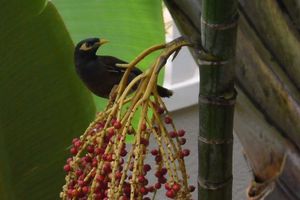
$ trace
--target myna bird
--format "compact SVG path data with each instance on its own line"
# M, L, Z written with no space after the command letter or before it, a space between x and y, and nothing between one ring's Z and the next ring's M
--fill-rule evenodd
M108 41L104 39L94 38L90 38L81 41L76 45L74 55L76 69L77 73L88 89L98 96L105 98L109 98L110 93L113 87L119 83L126 69L118 67L116 64L126 64L127 62L112 56L100 56L96 55L98 48L103 44L107 43ZM172 95L172 91L158 85L157 88L158 94L162 97L169 97ZM133 68L128 78L128 83L134 79L137 76L143 72L137 68Z

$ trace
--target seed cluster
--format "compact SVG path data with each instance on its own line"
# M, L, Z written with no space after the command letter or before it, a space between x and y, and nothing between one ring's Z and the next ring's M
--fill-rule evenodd
M95 119L80 138L74 138L70 149L71 157L67 159L66 163L63 168L66 172L66 183L63 187L60 197L65 200L154 200L158 190L164 187L166 190L165 196L170 199L187 200L191 200L191 194L196 188L188 184L188 177L184 161L185 157L190 156L190 151L182 147L186 142L184 130L177 130L163 102L157 93L156 88L157 70L164 61L161 61L159 56L156 63L149 70L136 78L125 88L126 78L134 63L130 64L118 88L113 92L108 105L104 112L98 113ZM177 45L175 49L173 45L171 50L163 46L168 55L183 45ZM149 150L149 139L154 138L156 148ZM125 142L128 135L133 135L134 141L130 144ZM146 163L146 156L153 157L154 163ZM132 93L132 88L138 83L137 90ZM133 123L134 117L138 117L138 123ZM149 176L155 176L150 180L156 180L150 182ZM164 59L167 56L161 55Z

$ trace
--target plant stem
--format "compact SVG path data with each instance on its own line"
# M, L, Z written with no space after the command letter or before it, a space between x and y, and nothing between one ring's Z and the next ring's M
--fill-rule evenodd
M234 107L236 95L234 87L234 57L238 14L237 13L237 0L203 0L201 22L201 43L205 53L200 62L200 85L199 106L200 110L199 117L199 174L198 184L199 188L199 199L204 200L231 200L232 196L232 171L233 121Z

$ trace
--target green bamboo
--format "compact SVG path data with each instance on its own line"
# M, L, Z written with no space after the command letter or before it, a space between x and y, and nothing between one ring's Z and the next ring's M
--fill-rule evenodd
M199 115L199 164L198 191L199 199L204 200L232 200L232 170L233 124L234 106L236 97L236 93L234 87L234 79L235 75L234 66L234 58L236 42L237 22L238 17L237 6L237 0L202 0L201 31L201 43L205 52L200 61L200 85L199 106L200 110Z

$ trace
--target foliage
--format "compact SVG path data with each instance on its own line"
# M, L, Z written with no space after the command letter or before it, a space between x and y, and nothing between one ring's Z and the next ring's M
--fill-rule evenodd
M67 145L74 136L83 130L94 115L94 106L91 96L84 89L76 77L73 68L73 45L60 17L52 3L46 3L42 0L21 1L11 0L1 4L0 51L1 58L0 79L0 89L1 93L0 104L0 198L5 200L12 199L32 200L37 199L57 199L60 188L64 180L62 167L67 149Z

